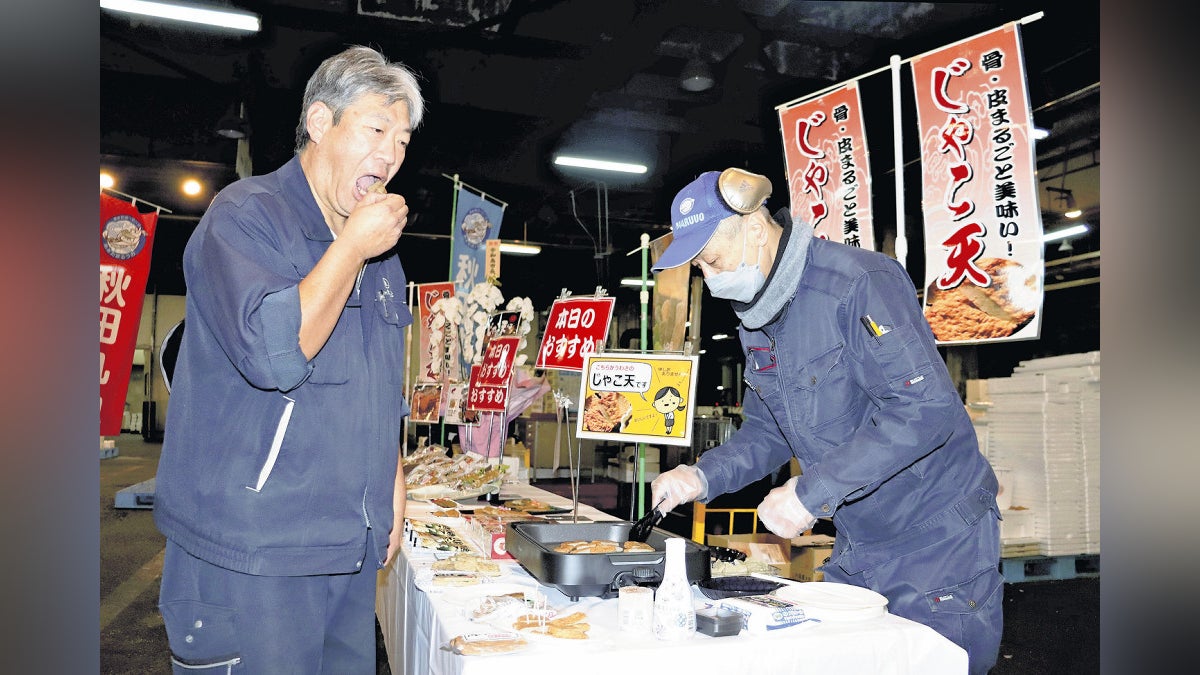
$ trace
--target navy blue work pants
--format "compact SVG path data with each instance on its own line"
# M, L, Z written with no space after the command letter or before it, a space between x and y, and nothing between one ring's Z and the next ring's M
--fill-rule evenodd
M376 673L375 601L376 569L372 563L360 572L351 574L282 577L249 575L218 567L194 557L168 539L159 602L168 637L173 670L176 675L255 673L366 675Z
M826 580L869 588L887 597L889 612L929 626L967 651L970 674L977 675L985 674L996 664L1003 628L1003 577L999 571L999 522L994 513L990 511L970 527L951 537L853 574L848 574L834 562L822 567Z

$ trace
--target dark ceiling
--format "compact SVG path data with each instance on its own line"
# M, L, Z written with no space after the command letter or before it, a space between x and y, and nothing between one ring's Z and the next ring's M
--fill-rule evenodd
M118 189L174 211L161 226L155 257L157 291L180 292L177 260L183 242L213 192L188 200L178 193L177 179L186 172L198 173L214 191L235 178L236 143L214 135L215 123L239 102L248 110L253 172L271 171L290 157L304 82L322 59L350 44L369 44L420 73L429 104L426 121L415 135L405 164L389 188L408 197L414 211L406 235L413 249L401 255L413 281L446 279L452 175L508 204L499 236L556 245L535 264L504 262L505 291L530 295L543 307L563 287L582 293L640 269L640 256L630 256L643 232L655 238L666 231L665 215L674 192L701 171L737 165L778 178L785 173L775 106L887 65L892 54L907 58L1041 11L1046 15L1021 29L1034 121L1053 133L1037 147L1042 186L1069 187L1094 223L1093 233L1075 243L1075 254L1099 250L1099 4L1033 3L806 2L782 0L241 0L228 4L260 14L264 30L249 37L101 11L101 166L118 174ZM885 72L862 81L876 205L893 204L890 78ZM649 174L630 180L555 168L550 155L562 147L649 164ZM679 74L690 57L711 63L716 86L695 94L679 87ZM919 223L919 164L915 145L905 149L908 223ZM879 212L877 241L895 234L895 216ZM920 257L921 239L909 224L910 261ZM1042 189L1044 212L1056 210L1052 193ZM786 191L777 189L769 205L786 207ZM911 99L911 79L906 68L901 93ZM1098 260L1073 273L1096 275ZM1047 258L1066 256L1048 245ZM1059 265L1057 274L1081 265Z

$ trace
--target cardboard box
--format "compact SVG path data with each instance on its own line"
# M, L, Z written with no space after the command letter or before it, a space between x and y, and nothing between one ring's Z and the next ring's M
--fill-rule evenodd
M758 533L754 534L737 534L725 535L707 534L707 545L725 547L746 553L748 560L754 560L766 563L776 568L780 576L791 578L791 546L789 540L770 533Z
M820 581L824 580L824 574L818 568L828 562L833 550L834 537L826 535L809 535L791 539L792 553L790 578L800 581Z

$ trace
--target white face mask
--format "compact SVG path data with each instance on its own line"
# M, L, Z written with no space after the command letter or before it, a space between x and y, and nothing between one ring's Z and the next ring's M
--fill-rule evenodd
M742 260L736 269L722 272L705 278L705 282L714 297L734 300L745 303L753 299L766 281L756 257L755 265L748 265L745 260L746 248L746 230L744 226L743 231L743 253Z

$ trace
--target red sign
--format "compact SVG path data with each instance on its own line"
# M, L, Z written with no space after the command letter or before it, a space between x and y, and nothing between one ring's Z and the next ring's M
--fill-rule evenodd
M615 301L612 297L598 298L564 298L555 301L551 307L535 365L538 369L551 369L582 372L585 357L601 350L605 343Z
M925 237L925 314L939 343L981 342L1036 338L1039 332L1044 268L1041 217L1038 201L1031 117L1016 24L1012 24L912 59L912 65L920 131Z
M444 381L451 361L451 350L447 350L450 332L445 326L440 329L439 339L432 339L434 313L431 308L437 301L454 296L454 282L449 281L435 283L417 284L416 291L420 328L418 382Z
M857 83L852 82L832 92L805 102L780 107L779 113L788 178L792 219L813 226L815 236L867 249L874 249L868 157L861 103Z
M484 412L505 412L507 404L507 390L513 371L513 364L519 348L520 337L516 336L493 337L488 341L480 364L472 367L466 405L466 409Z
M101 193L100 202L100 436L119 436L127 396L150 262L157 212L142 214L129 202Z

